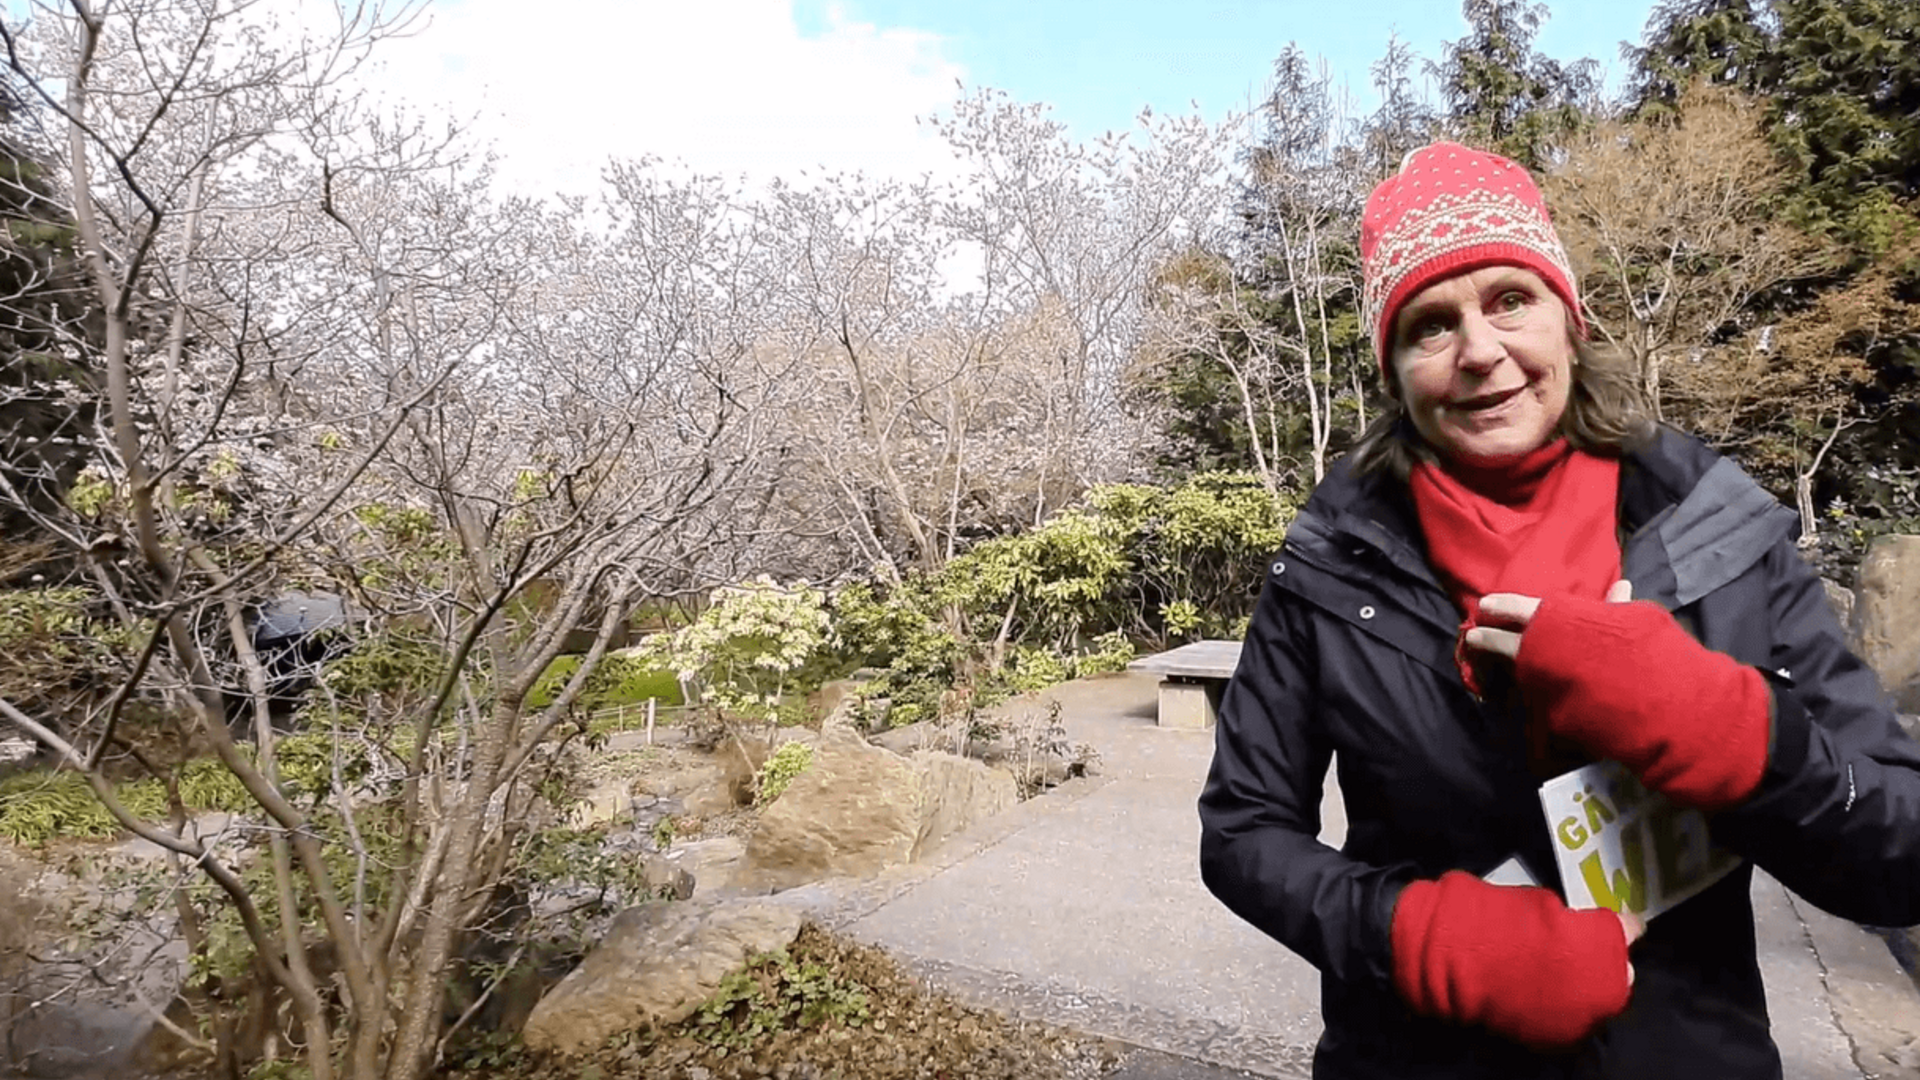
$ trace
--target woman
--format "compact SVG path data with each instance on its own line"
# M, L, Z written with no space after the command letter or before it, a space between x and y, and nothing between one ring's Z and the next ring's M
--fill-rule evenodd
M1754 865L1830 913L1876 926L1920 923L1920 749L1903 735L1872 673L1848 651L1818 579L1795 552L1795 518L1728 460L1643 416L1631 372L1587 345L1572 273L1532 179L1507 160L1443 142L1414 153L1367 201L1362 236L1367 315L1394 407L1310 497L1275 561L1220 713L1215 759L1201 800L1203 880L1228 907L1320 968L1325 1031L1314 1060L1317 1078L1710 1077L1721 1080L1780 1077L1756 955L1749 889ZM1598 759L1616 761L1676 805L1705 812L1712 842L1743 860L1735 871L1647 924L1605 909L1570 911L1559 888L1491 885L1481 877L1516 855L1537 882L1560 883L1538 792L1543 781ZM1335 751L1350 830L1339 852L1317 842L1322 779Z

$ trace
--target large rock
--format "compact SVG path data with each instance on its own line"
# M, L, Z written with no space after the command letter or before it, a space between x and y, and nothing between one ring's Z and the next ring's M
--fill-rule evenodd
M690 869L680 862L661 855L648 855L643 858L642 867L647 889L655 898L670 898L676 900L686 900L692 896L696 887L696 879Z
M730 735L723 738L715 750L715 759L719 763L725 787L735 806L749 806L755 801L757 774L773 750L764 738L751 735Z
M607 937L535 1007L522 1032L527 1047L573 1054L599 1049L610 1037L651 1023L665 1025L683 1021L716 991L722 979L756 954L791 946L803 920L797 909L764 901L739 900L717 903L698 901L646 904L620 913Z
M938 725L933 721L919 721L911 724L875 732L868 736L870 742L906 757L922 749L940 749L953 750L953 739L944 737Z
M915 860L947 839L1017 803L1017 782L1010 772L938 750L915 750L906 757L850 735L827 735L818 742L812 762L762 814L749 839L740 880L762 888L784 889L833 877L866 877L891 866Z
M837 876L867 876L911 858L921 829L921 784L918 770L901 756L851 737L821 739L808 768L797 775L782 795L765 808L747 843L745 878L758 885L779 889Z
M691 876L695 893L705 897L734 886L738 880L745 853L745 842L736 836L721 836L703 840L675 843L666 857Z
M809 697L809 707L814 714L829 722L842 718L852 719L859 711L868 682L860 679L841 679L827 682Z
M1003 769L988 767L980 762L937 751L923 750L913 754L911 760L921 776L921 823L911 857L916 860L939 843L979 822L1014 806L1018 800L1017 784L1013 775Z
M1857 639L1860 656L1874 669L1901 713L1920 713L1920 536L1886 536L1873 542L1860 566L1856 616Z
M1073 777L1091 772L1098 758L1091 747L1077 743L1050 741L1050 745L1034 746L1043 736L1037 732L1016 733L1004 729L986 738L958 738L954 728L931 721L923 721L870 735L868 741L907 757L923 751L940 751L964 756L1014 774L1017 786L1032 794L1054 787Z
M1847 632L1850 639L1856 601L1854 593L1850 590L1829 578L1822 577L1821 582L1830 606L1843 630Z
M625 826L632 824L633 797L630 792L630 783L622 779L612 779L598 784L586 794L574 812L574 821L578 828L589 829L602 825Z

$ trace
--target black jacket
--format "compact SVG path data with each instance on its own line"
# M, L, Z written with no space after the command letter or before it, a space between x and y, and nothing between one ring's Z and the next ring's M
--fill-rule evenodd
M1711 819L1713 840L1751 862L1655 921L1631 952L1637 978L1628 1010L1571 1053L1539 1056L1483 1031L1413 1016L1392 989L1389 933L1395 901L1405 883L1459 868L1483 875L1518 851L1537 880L1559 886L1520 715L1467 693L1452 659L1459 614L1431 571L1406 485L1383 473L1359 479L1337 467L1298 514L1274 563L1220 711L1215 758L1200 802L1202 879L1231 910L1321 970L1324 1034L1315 1057L1316 1078L1685 1077L1764 1080L1781 1076L1757 961L1749 891L1753 864L1829 913L1880 927L1920 923L1920 747L1902 733L1875 676L1848 650L1819 580L1795 550L1797 519L1734 465L1689 437L1667 430L1622 462L1619 501L1623 562L1636 599L1659 600L1705 645L1765 671L1773 688L1773 741L1763 782L1746 804ZM1317 842L1323 777L1335 751L1350 830L1339 852Z

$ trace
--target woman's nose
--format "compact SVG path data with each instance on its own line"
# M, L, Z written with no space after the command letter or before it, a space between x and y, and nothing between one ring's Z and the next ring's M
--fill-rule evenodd
M1496 330L1484 316L1477 312L1469 312L1464 315L1459 326L1460 343L1459 360L1460 366L1476 372L1490 371L1507 354Z

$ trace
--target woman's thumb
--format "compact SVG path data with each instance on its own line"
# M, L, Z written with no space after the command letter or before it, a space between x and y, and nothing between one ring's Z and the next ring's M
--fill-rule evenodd
M1617 912L1626 941L1629 946L1645 934L1646 930L1645 922L1637 916L1629 912ZM1633 966L1630 961L1627 967L1628 986L1632 986L1634 982L1634 971Z

